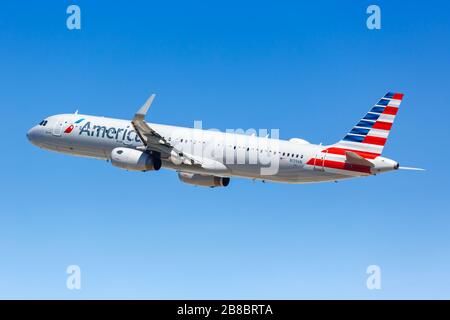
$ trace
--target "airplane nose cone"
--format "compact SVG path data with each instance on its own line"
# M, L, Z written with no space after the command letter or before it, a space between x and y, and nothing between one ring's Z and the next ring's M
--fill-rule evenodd
M33 143L36 139L37 135L37 131L38 131L36 127L34 127L30 129L26 134L27 137L30 142Z

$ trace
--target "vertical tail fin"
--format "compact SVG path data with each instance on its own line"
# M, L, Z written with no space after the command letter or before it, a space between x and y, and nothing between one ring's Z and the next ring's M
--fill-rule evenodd
M389 92L375 104L372 108L352 129L342 140L332 146L333 148L354 151L359 151L359 154L372 158L381 155L384 146L386 142L403 97L403 93L395 93Z

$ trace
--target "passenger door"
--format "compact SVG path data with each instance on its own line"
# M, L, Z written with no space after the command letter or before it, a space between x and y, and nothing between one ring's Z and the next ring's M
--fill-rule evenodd
M63 128L64 121L61 119L59 119L55 122L52 133L54 137L55 136L61 136Z

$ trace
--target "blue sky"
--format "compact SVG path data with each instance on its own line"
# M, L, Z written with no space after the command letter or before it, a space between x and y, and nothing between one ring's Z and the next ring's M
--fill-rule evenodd
M387 299L398 298L450 298L450 211L448 207L449 171L446 165L449 154L449 110L450 38L449 5L447 1L377 1L382 13L382 30L367 30L365 9L371 2L318 1L313 3L260 1L170 1L74 1L81 7L81 30L69 31L66 27L68 1L2 1L0 13L0 94L3 138L0 221L0 298L111 298L190 299L239 298L272 299L329 298ZM300 137L315 143L332 143L340 139L386 91L405 92L405 98L383 154L407 166L425 167L427 172L400 172L336 183L309 185L264 184L234 178L227 189L205 189L180 183L174 172L127 173L105 162L45 152L29 144L24 133L47 115L75 112L129 119L152 91L158 94L149 116L153 122L193 127L193 120L202 120L204 128L279 128L282 138ZM381 266L382 290L366 289L366 267L373 264ZM81 291L66 289L66 266L74 264L81 266Z

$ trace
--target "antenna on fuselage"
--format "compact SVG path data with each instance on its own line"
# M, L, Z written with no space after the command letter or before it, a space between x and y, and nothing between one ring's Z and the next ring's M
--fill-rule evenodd
M78 108L74 113L74 115L77 115L78 113Z

